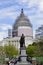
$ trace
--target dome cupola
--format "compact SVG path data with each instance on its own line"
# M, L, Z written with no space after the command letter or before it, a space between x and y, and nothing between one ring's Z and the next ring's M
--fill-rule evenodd
M18 16L13 26L13 29L18 28L20 26L28 26L32 27L32 24L31 24L29 19L24 15L23 9L21 9L21 13L20 16Z
M16 36L18 35L18 27L22 26L20 27L26 26L32 28L32 23L31 25L29 18L28 20L27 16L25 16L23 9L21 9L21 13L20 14L15 21L14 26L13 24L13 29L12 33L14 34L11 35Z

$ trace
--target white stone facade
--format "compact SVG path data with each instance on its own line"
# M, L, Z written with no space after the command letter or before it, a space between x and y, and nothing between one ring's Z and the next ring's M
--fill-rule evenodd
M27 26L19 26L18 29L18 36L21 36L23 32L24 36L33 37L33 29L31 27Z
M7 38L2 40L2 42L0 42L0 45L4 46L6 44L10 44L8 43L14 44L14 45L18 50L20 47L20 41L19 43L20 37L15 37L13 38ZM34 39L30 37L25 37L25 45L28 46L28 45L33 43Z

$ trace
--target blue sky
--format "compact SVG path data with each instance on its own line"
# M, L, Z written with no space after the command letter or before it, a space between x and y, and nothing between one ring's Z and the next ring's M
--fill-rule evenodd
M31 23L32 23L33 27L33 31L35 35L35 31L39 26L43 25L43 0L0 0L0 40L1 40L5 37L7 37L8 33L7 35L9 27L11 29L13 24L15 21L16 18L18 18L16 17L20 15L21 8L25 9L24 10L25 15L29 18Z

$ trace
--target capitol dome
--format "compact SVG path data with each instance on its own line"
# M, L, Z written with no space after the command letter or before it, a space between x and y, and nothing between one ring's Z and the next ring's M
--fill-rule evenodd
M32 24L31 24L29 19L24 15L23 9L22 8L20 16L18 16L13 26L13 29L18 28L20 26L28 26L32 27Z
M19 15L15 21L14 26L13 24L13 29L12 33L13 37L16 36L18 36L18 27L28 26L28 27L32 28L32 24L31 24L29 19L24 15L23 9L21 9L20 17Z

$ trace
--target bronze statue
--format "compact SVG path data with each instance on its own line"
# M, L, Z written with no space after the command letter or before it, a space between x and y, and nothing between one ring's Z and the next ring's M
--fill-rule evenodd
M20 48L24 46L25 46L25 37L23 33L20 39Z

